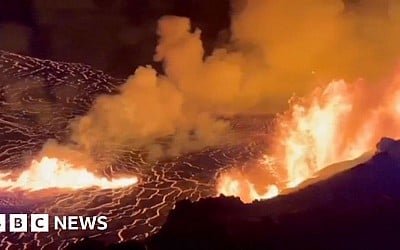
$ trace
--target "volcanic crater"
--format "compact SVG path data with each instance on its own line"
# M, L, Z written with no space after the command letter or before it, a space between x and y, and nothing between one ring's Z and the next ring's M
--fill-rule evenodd
M0 209L9 213L48 213L52 215L106 215L109 220L107 232L91 231L52 231L48 233L12 233L0 235L0 248L14 247L21 248L42 248L46 249L65 248L72 242L76 242L87 237L111 243L134 239L143 239L157 232L165 221L167 215L177 201L187 199L194 201L216 195L216 179L220 172L231 165L240 165L250 160L259 158L264 152L267 142L265 135L271 124L271 116L256 115L232 118L230 123L235 134L240 135L234 143L220 147L210 147L201 151L161 160L147 160L143 151L131 149L122 149L123 153L113 157L114 161L101 169L99 174L108 177L120 174L138 176L139 181L136 185L115 189L100 189L95 187L76 191L66 189L44 190L33 192L20 190L11 192L4 189L0 191ZM21 171L40 151L44 143L50 139L54 139L60 142L67 140L69 132L68 126L71 120L86 113L97 96L104 94L114 94L118 92L117 87L124 82L83 64L57 62L32 58L0 50L0 124L0 171ZM101 164L101 157L95 160Z

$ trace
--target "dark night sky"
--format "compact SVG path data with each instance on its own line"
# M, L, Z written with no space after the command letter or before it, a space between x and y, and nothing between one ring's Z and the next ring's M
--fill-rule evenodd
M157 39L155 32L157 19L164 15L179 15L191 17L193 25L202 29L202 37L205 42L206 49L210 50L218 40L220 32L229 28L229 0L151 0L65 0L61 1L45 0L0 0L0 49L16 52L42 58L65 61L82 62L92 65L116 76L124 77L132 73L136 66L151 63Z
M65 61L86 63L119 77L125 77L133 72L138 65L153 64L152 59L157 39L155 32L157 19L164 15L176 15L187 16L192 20L193 26L198 27L202 30L202 39L208 53L218 42L228 39L230 0L83 0L65 0L61 1L47 0L0 0L0 49L16 52L42 58ZM377 5L372 9L384 13L388 0L344 0L347 9L364 3Z

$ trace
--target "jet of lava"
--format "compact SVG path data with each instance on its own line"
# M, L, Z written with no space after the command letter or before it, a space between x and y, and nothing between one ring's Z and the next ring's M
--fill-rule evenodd
M289 110L277 116L271 148L264 156L266 160L249 167L240 169L235 168L221 174L218 180L217 187L218 193L240 197L243 201L248 202L259 199L271 198L285 190L294 188L306 180L316 177L319 171L333 164L355 159L374 148L376 143L381 137L388 136L394 138L400 137L398 129L400 122L399 114L400 110L400 72L393 79L380 89L376 89L362 82L357 82L353 84L349 84L343 81L333 81L324 88L317 88L308 97L292 99ZM262 168L267 178L260 178L260 174L250 174L255 167ZM379 91L380 95L375 94Z
M109 189L120 188L136 184L138 180L137 176L126 178L111 179L111 180L104 177L99 177L84 168L78 168L67 162L54 158L44 157L39 161L33 160L29 168L24 171L15 179L11 177L11 173L0 173L0 189L13 190L15 189L33 191L53 188L74 189L72 190L94 187L98 187L102 189Z

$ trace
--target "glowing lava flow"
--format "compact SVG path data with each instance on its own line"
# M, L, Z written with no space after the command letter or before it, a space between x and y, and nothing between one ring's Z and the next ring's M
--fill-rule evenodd
M325 88L319 88L315 90L306 98L294 99L290 101L290 109L286 112L277 116L271 147L264 157L269 160L262 161L257 167L264 169L264 178L260 178L260 174L251 174L251 168L232 169L220 175L217 185L218 194L238 196L245 202L250 202L254 200L270 198L279 194L282 190L296 187L305 180L315 177L320 170L334 163L355 159L364 153L373 149L381 137L386 136L394 138L400 137L399 127L400 123L400 74L379 90L379 95L376 94L378 90L361 82L350 85L342 81L334 81Z
M14 180L10 178L10 174L0 174L0 187L9 190L16 189L34 191L45 189L54 188L77 189L89 188L95 186L104 189L108 189L119 188L129 186L137 183L138 181L137 177L124 178L108 180L106 177L98 177L82 168L76 168L67 162L52 158L44 157L39 161L33 160L31 165L28 169L24 171Z
M240 197L242 201L247 203L254 200L269 199L274 197L279 194L279 188L275 185L270 185L266 186L266 191L260 194L256 189L254 184L247 179L239 176L234 177L230 174L222 175L219 181L217 189L220 191L218 192L227 196L235 196Z

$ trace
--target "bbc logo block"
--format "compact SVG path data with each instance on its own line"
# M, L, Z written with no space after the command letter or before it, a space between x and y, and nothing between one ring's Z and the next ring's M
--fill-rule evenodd
M31 218L30 222L31 228L31 232L49 232L49 215L47 214L31 214Z
M28 224L27 226L28 219L27 214L10 214L9 217L9 224L10 228L9 231L12 232L27 232Z
M49 232L49 214L31 214L28 221L28 214L9 214L8 219L5 214L0 214L0 232L4 232L8 231L9 232Z
M51 218L51 222L48 214L4 214L0 214L0 232L18 232L22 233L29 232L37 233L44 232L49 232L49 227L52 226L51 230L68 230L72 231L81 230L88 230L92 231L95 230L102 231L107 230L108 226L108 220L106 216L80 216L76 215L58 216L54 216Z

